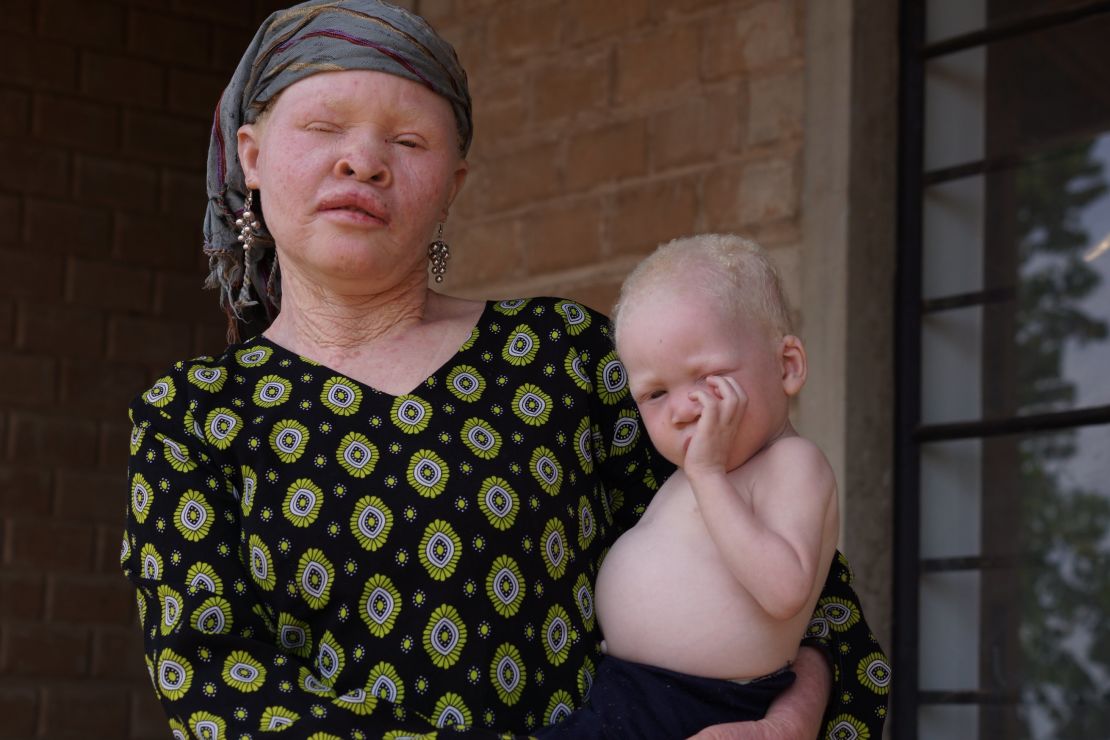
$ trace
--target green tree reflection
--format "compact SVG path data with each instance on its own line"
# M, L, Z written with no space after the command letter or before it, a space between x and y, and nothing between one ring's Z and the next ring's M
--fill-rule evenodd
M1025 574L1022 586L1023 623L1019 631L1025 673L1022 699L1025 737L1106 738L1110 733L1110 498L1105 490L1088 490L1069 483L1066 468L1077 452L1075 430L1025 437L1018 442L1026 548L1036 564ZM1084 251L1103 234L1089 235L1080 220L1084 210L1108 192L1103 165L1094 154L1095 142L1061 151L1032 167L1022 168L1016 176L1017 221L1020 281L1016 321L1017 405L1022 414L1072 408L1076 395L1076 385L1065 377L1063 366L1066 347L1107 339L1107 320L1086 313L1079 304L1101 283L1101 275L1081 259Z

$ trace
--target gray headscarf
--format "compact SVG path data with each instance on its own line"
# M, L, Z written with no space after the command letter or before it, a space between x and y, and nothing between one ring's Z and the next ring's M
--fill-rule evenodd
M244 307L256 304L249 295L252 286L271 319L280 305L280 289L271 238L263 225L254 242L246 265L235 221L244 209L247 191L237 152L237 131L241 125L254 122L266 107L284 88L319 71L368 70L389 73L423 84L452 104L458 129L461 154L466 155L472 139L471 101L466 76L452 47L421 18L401 8L376 0L309 0L287 10L274 13L263 22L246 51L217 106L211 134L207 173L208 204L204 224L204 250L209 255L210 271L206 286L220 289L220 301L229 317L229 340L237 335L235 322ZM262 207L255 201L252 209L258 217Z

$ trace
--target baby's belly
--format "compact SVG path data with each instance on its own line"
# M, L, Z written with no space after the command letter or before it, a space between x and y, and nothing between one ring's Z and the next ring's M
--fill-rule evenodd
M671 511L644 521L624 534L612 547L601 568L596 587L597 611L609 654L626 660L649 664L696 675L730 679L754 678L773 672L794 659L807 619L804 615L788 623L769 619L721 562L696 511L694 520Z

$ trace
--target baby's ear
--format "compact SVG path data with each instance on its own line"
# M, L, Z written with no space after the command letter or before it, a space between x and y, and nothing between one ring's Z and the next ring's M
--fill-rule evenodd
M799 393L806 381L808 367L804 346L800 338L794 335L785 335L781 341L780 348L780 357L784 392L791 397Z

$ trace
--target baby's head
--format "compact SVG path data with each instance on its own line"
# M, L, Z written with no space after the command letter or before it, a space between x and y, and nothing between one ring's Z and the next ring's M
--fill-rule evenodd
M614 331L618 353L626 366L630 388L652 442L663 455L680 467L702 408L697 394L709 388L706 377L732 378L747 400L742 420L728 448L727 469L736 468L779 437L794 434L789 422L789 399L800 390L806 379L806 358L801 341L792 334L788 307L777 271L766 253L752 241L734 235L702 235L673 240L642 261L625 280L614 313Z
M613 314L615 338L619 342L622 317L635 305L663 293L694 290L710 295L723 314L729 317L758 322L774 340L793 333L788 306L778 271L766 252L753 241L733 234L702 234L673 240L663 245L637 265L624 281Z

